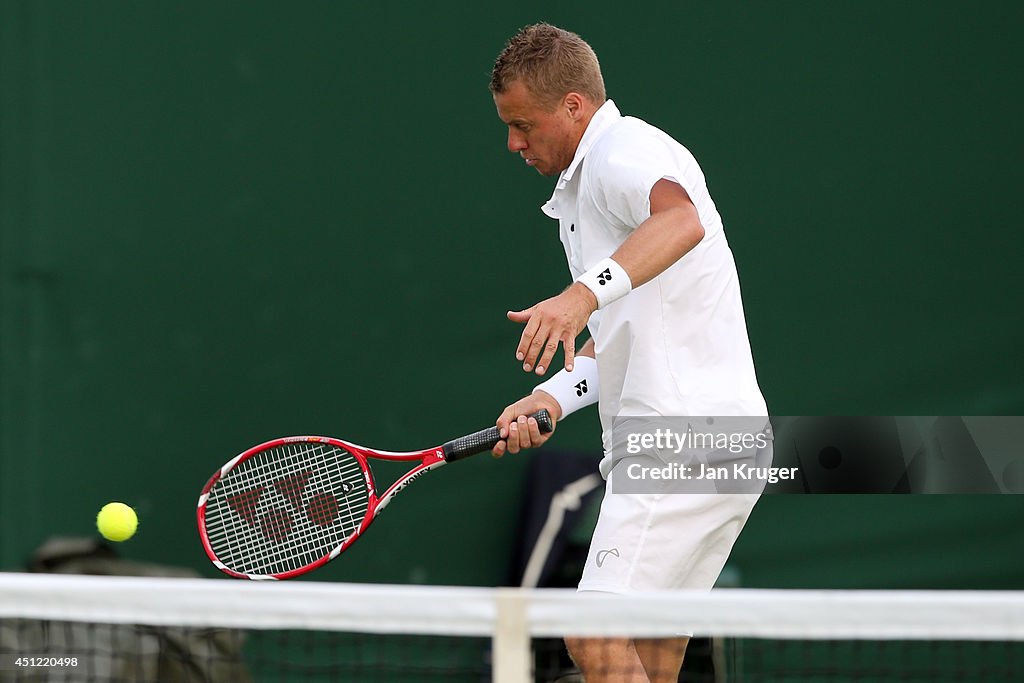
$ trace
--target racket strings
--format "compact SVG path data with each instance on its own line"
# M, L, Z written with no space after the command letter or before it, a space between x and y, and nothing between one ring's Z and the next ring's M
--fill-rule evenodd
M211 489L205 519L209 541L216 557L234 572L260 575L279 574L307 566L323 558L357 532L369 509L369 493L361 464L350 452L336 445L317 441L300 441L279 445L253 455L229 470Z

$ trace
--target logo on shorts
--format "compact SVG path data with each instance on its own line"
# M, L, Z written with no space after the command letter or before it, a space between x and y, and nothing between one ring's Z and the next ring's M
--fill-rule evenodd
M613 549L603 550L598 552L596 559L597 564L598 568L601 568L609 555L612 555L616 557L620 557L619 551L615 548L611 548Z

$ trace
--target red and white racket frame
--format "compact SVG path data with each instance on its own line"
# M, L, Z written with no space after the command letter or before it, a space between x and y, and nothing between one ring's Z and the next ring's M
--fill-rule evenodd
M362 446L336 438L319 436L298 436L278 438L250 448L229 461L213 474L201 491L197 508L197 520L201 541L206 553L215 566L230 576L253 580L271 580L292 578L319 568L337 557L361 536L380 513L406 487L424 474L451 462L490 450L501 440L497 427L490 427L422 451L402 452L383 451ZM367 511L357 530L327 554L315 561L296 569L274 574L259 575L242 573L228 568L215 554L206 529L205 519L207 502L211 491L218 481L239 464L259 453L280 446L297 442L322 443L344 449L353 455L362 470L368 493ZM395 462L420 462L416 466L399 478L382 494L378 496L372 472L368 462L370 458ZM531 415L541 433L551 433L555 426L547 410L541 410Z
M443 447L439 446L419 452L393 452L376 450L331 437L315 436L291 436L272 440L250 448L229 461L211 476L201 492L197 507L197 523L202 544L206 553L214 565L223 572L233 577L254 580L278 580L292 578L314 570L336 558L362 535L382 510L386 508L399 492L424 474L447 464ZM212 489L220 479L236 466L261 452L284 445L299 442L327 444L344 449L352 454L361 467L369 498L367 512L358 529L329 553L316 561L297 569L282 573L266 575L240 573L225 566L215 553L208 536L205 523L206 505ZM409 462L420 461L418 465L398 479L382 494L378 496L373 475L368 463L368 458L396 462Z

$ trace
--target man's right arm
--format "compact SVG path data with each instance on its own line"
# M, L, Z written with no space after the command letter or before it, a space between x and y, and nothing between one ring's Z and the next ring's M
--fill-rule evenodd
M554 429L549 434L541 434L535 420L527 417L542 409L548 410L554 427L563 415L563 408L554 396L542 389L537 390L506 407L496 421L502 440L491 450L494 457L501 457L505 452L518 453L521 449L538 447L547 441L554 433ZM578 351L576 355L594 359L596 354L594 341L590 337Z

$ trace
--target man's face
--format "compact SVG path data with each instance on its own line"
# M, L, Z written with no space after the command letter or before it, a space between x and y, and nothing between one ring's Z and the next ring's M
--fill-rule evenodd
M507 145L510 152L518 153L527 164L545 176L557 176L570 165L581 137L581 132L569 109L560 102L553 111L541 105L522 82L518 80L512 82L504 91L493 95L499 117L508 127Z

